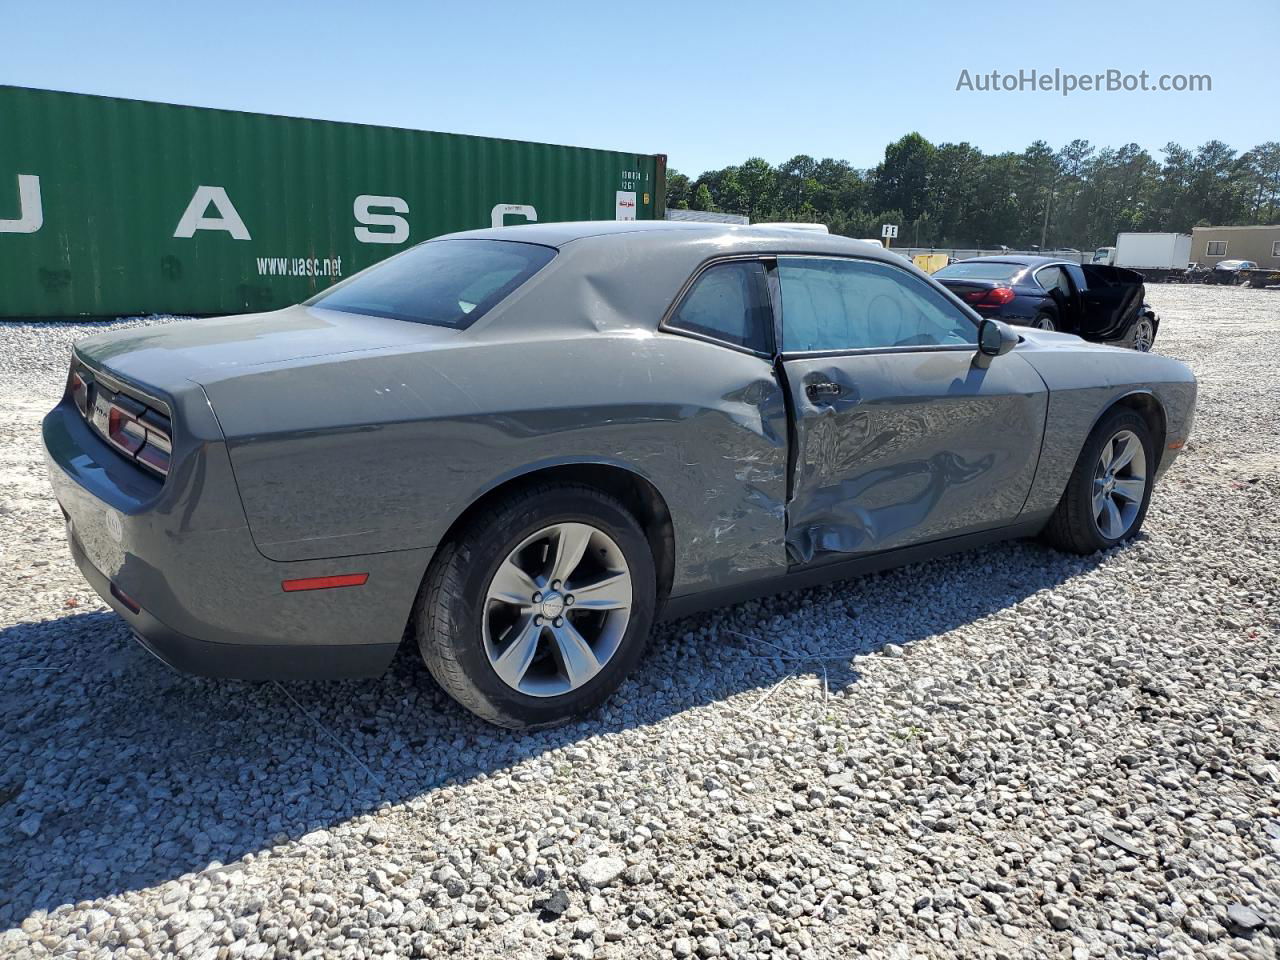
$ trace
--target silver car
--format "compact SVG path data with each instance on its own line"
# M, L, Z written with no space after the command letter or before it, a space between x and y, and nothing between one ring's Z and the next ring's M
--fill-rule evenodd
M530 225L457 234L422 243L291 309L103 334L77 344L64 398L43 422L49 469L75 558L87 579L152 651L177 668L209 676L256 679L378 676L406 636L413 638L434 678L463 705L491 722L513 727L550 725L590 710L611 694L640 657L654 620L1015 537L1042 535L1062 549L1087 553L1119 545L1140 530L1154 484L1189 437L1196 394L1194 376L1179 362L986 319L901 258L862 242L813 232L694 223L588 223Z

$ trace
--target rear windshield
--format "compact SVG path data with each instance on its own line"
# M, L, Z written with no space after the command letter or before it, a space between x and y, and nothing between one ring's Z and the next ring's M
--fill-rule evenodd
M1027 268L1021 264L1001 262L961 262L944 267L932 275L938 279L952 278L959 279L1008 280Z
M423 243L362 272L343 283L307 301L307 305L348 312L461 329L466 328L530 278L556 255L554 248L513 241L457 239Z

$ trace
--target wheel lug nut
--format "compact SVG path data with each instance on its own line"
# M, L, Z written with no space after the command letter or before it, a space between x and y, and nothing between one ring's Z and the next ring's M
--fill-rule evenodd
M535 604L541 602L542 598L542 594L539 592L535 592L532 596L532 600Z
M558 590L561 584L560 580L556 580L551 582L551 588L554 590Z
M573 605L575 602L575 597L571 594L566 594L564 600L566 606Z
M563 626L564 622L563 617L558 617L553 620L553 625L558 628Z
M544 618L541 616L535 616L533 621L535 626L541 626L544 622Z

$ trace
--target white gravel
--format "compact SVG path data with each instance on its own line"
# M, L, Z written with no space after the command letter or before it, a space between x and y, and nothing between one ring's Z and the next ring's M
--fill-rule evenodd
M68 344L87 328L0 326L0 523L5 587L0 614L0 955L237 958L366 957L648 958L681 957L1274 957L1280 940L1280 519L1280 291L1154 286L1149 295L1164 318L1158 348L1193 364L1202 386L1193 443L1157 492L1142 539L1124 550L1081 560L1021 542L683 621L660 631L645 664L599 717L564 729L521 737L486 726L452 705L408 653L378 682L272 685L206 681L174 674L143 652L85 585L70 561L39 457L38 420L62 386Z

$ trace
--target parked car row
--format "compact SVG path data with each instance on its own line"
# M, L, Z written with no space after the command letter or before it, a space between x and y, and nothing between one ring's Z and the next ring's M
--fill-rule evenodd
M1117 267L1132 271L1140 276L1145 283L1202 283L1259 287L1280 285L1280 267L1265 267L1253 259L1226 259L1207 265L1190 260L1192 245L1191 235L1174 233L1120 233L1115 246L1099 246L1090 256L1072 248L1019 251L998 248L989 250L947 250L907 248L892 251L902 253L921 269L931 274L958 260L970 260L993 256L1002 259L1021 256L1043 257L1072 264Z
M1172 283L1197 283L1236 286L1250 286L1260 288L1280 284L1280 269L1269 270L1250 260L1222 260L1210 267L1196 261L1188 263L1184 269L1170 272L1160 279Z

